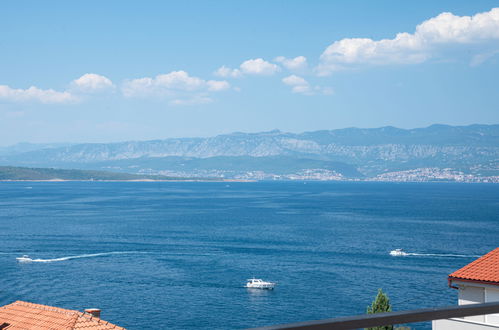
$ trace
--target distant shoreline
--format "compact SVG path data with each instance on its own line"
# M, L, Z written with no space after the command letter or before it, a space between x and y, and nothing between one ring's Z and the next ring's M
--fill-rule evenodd
M248 180L226 179L219 179L221 180L216 179L210 180L206 179L178 180L167 180L145 179L121 180L90 180L68 179L48 179L44 180L32 179L27 179L23 180L19 179L3 179L5 180L0 180L0 182L55 182L53 183L62 182L257 182L257 180Z
M429 181L407 181L361 180L288 180L257 180L235 179L216 179L210 180L206 179L178 180L137 179L131 180L90 180L68 179L52 179L40 180L34 179L16 180L2 179L0 183L5 182L45 182L49 183L70 182L125 182L129 183L140 182L204 182L230 183L232 182L239 183L272 182L320 182L324 183L326 182L330 183L334 182L341 183L349 182L380 183L452 183L475 184L498 184L499 182L462 181L445 181L441 180Z

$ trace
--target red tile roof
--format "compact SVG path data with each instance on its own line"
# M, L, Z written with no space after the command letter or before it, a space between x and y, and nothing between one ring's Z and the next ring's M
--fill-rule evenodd
M454 280L460 280L490 284L495 285L499 285L499 247L449 275L449 281Z
M0 328L5 330L24 329L39 329L62 330L81 329L96 330L125 329L95 317L89 314L73 310L69 310L60 308L20 301L17 301L6 306L0 307Z

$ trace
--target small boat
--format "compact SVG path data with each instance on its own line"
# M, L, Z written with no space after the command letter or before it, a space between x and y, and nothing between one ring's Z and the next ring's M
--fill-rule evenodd
M407 256L408 254L404 251L401 249L397 249L390 251L390 255L393 256Z
M30 262L34 260L32 259L27 255L23 255L22 257L18 257L15 259L19 262Z
M253 279L248 279L246 285L247 288L263 289L267 289L271 290L275 287L276 283L274 282L270 282L264 281L261 279L251 278Z

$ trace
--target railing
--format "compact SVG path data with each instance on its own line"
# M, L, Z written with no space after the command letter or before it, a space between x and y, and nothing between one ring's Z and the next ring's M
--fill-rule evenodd
M499 313L499 302L490 302L492 303L474 304L413 310L382 313L361 315L320 320L277 325L255 328L250 330L299 329L321 330L330 329L354 329L390 325L418 322L469 316Z

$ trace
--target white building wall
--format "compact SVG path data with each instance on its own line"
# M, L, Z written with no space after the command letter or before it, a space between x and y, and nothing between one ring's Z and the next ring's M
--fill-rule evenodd
M490 314L488 315L471 316L462 318L457 318L441 320L434 320L431 327L435 330L482 330L499 329L499 314ZM499 286L468 282L462 282L454 281L453 284L459 287L458 296L458 304L461 305L473 304L489 302L495 302L499 301Z
M432 329L435 330L495 330L499 329L499 326L484 323L476 322L469 320L455 318L453 319L448 319L436 320L432 321Z
M498 302L499 300L499 288L495 288L487 287L485 289L485 302ZM497 325L499 326L499 314L497 313L495 314L490 314L486 315L485 319L486 323Z
M459 284L458 299L458 304L461 305L484 303L485 301L485 287L479 287L471 285L463 284ZM485 315L479 315L477 316L472 316L466 317L463 319L479 322L485 322Z

